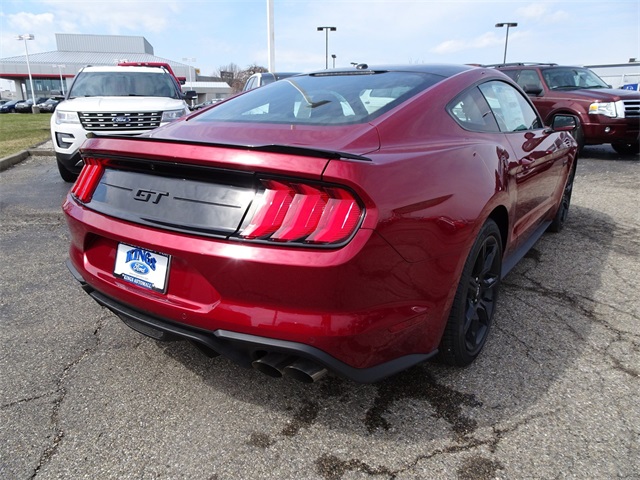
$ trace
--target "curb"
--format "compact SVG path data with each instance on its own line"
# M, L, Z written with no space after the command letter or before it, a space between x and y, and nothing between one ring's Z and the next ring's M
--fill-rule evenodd
M0 159L0 171L3 171L23 161L31 156L55 156L55 152L51 149L45 148L38 148L47 143L48 142L43 143L35 146L26 150L21 151L15 154L10 155Z

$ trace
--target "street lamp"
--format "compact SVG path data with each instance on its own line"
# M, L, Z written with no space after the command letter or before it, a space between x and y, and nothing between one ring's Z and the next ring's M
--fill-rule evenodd
M328 69L328 60L329 56L328 51L328 37L329 31L336 31L337 29L336 27L324 26L320 27L317 27L317 31L322 31L324 30L326 34L326 61L325 68Z
M61 71L61 69L66 68L66 65L53 65L51 66L55 68L57 67L59 71L61 88L62 94L64 97L65 93L63 79Z
M189 64L189 87L192 91L193 89L191 73L191 67ZM183 56L182 60L189 63L189 62L194 63L196 62L196 58L184 57Z
M32 110L35 106L35 96L33 83L28 54L27 40L32 40L35 38L33 34L25 34L16 36L16 39L24 41L26 56L26 60L28 71L32 96L33 105L32 103Z
M500 28L505 26L507 27L506 34L504 53L503 64L506 63L507 48L508 42L509 28L512 27L517 27L518 23L513 22L509 22L507 23L497 23L494 27Z
M332 54L331 56L333 60L333 67L335 70L335 66L336 58L337 58L336 54Z

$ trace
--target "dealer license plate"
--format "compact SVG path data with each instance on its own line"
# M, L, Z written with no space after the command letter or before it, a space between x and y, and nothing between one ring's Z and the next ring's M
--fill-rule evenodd
M141 287L151 290L164 293L166 289L170 259L169 255L164 254L121 243L118 245L114 270L114 276Z

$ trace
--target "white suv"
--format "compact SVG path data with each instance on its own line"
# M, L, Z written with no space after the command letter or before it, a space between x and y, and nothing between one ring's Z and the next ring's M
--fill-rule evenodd
M74 182L83 166L79 150L89 132L99 135L138 135L177 119L189 113L189 109L177 80L167 68L155 66L92 66L81 69L74 79L65 100L58 105L51 119L51 133L60 175L67 182Z

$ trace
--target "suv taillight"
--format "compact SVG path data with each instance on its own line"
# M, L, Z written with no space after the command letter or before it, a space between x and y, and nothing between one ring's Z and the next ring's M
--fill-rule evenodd
M77 198L80 202L85 203L89 202L101 178L104 171L104 166L100 160L93 158L84 158L84 165L79 176L71 190L71 194Z
M355 231L362 217L362 209L352 194L342 188L272 180L263 180L264 189L249 225L239 233L240 238L267 240L278 242L292 242L315 245L340 243L348 239Z

